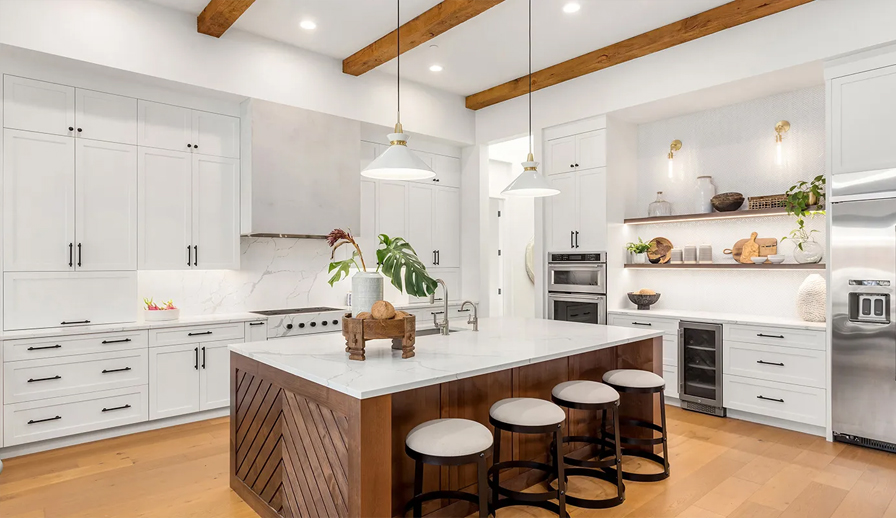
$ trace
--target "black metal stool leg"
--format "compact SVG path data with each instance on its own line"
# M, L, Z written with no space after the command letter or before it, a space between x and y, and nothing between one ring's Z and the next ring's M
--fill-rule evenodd
M498 489L500 482L500 471L496 470L493 476L493 481L490 492L491 496L491 504L489 508L490 511L495 511L494 506L499 502L499 494ZM493 459L492 464L497 466L500 462L500 457L501 431L497 426L494 428L493 451Z
M559 517L564 518L568 516L566 509L566 479L564 471L563 448L562 423L553 434L555 448L553 452L555 459L555 466L558 483L557 487L558 491Z
M664 390L659 392L660 401L662 437L662 442L664 466L664 473L668 476L670 472L669 460L667 442L667 438L666 415L664 397Z
M487 482L487 465L485 455L485 453L482 453L477 464L478 482L479 518L487 518L490 513L488 501L489 501L489 492Z
M616 469L617 495L623 500L625 489L623 481L622 460L622 456L620 436L620 430L619 417L620 403L618 400L613 410L613 421L614 435L615 451Z
M421 460L417 459L415 463L414 496L420 496L423 492L423 468L424 464ZM415 503L413 511L413 517L418 518L422 517L422 503L418 501Z
M599 452L598 456L598 460L603 460L606 456L606 450L605 433L604 431L606 426L608 413L605 407L601 412L600 428L600 432L599 436L601 439L601 443Z

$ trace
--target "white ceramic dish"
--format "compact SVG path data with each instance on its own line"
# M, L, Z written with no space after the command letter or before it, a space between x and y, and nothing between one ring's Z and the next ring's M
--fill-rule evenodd
M767 257L762 256L764 257L752 257L751 259L754 264L762 264L766 262L767 258Z
M774 264L780 264L784 262L786 257L785 255L778 254L776 255L770 255L767 257L769 261L770 262Z
M180 309L173 309L169 310L144 310L144 321L148 322L171 321L179 319L180 313Z

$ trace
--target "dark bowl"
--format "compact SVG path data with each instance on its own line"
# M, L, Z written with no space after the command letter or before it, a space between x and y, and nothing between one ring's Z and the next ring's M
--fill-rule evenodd
M721 212L736 211L743 205L745 198L741 193L729 192L731 193L724 193L714 196L711 200L711 205L716 211Z
M627 295L629 299L632 303L636 304L638 310L649 310L650 306L656 303L660 298L661 294L657 293L652 295L639 294L635 293L628 293Z

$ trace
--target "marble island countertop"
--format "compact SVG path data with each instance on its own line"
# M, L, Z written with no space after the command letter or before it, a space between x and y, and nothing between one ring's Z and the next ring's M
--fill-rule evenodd
M275 368L359 399L364 399L475 376L607 348L637 341L662 336L662 332L611 326L603 326L538 319L502 318L482 318L479 323L479 332L466 329L454 331L448 336L434 335L416 336L415 357L401 360L401 352L392 350L389 340L373 340L367 344L365 361L348 360L342 335L333 333L279 339L275 341L234 344L229 347L234 352Z
M635 309L608 309L608 315L619 315L673 318L683 320L703 322L754 325L760 325L795 329L818 330L824 331L826 327L825 322L808 322L792 318L769 316L737 314L733 313L662 309L639 310Z

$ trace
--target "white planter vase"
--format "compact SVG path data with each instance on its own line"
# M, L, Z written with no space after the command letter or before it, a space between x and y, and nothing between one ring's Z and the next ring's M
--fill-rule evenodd
M711 200L716 194L716 189L712 181L712 176L701 176L696 179L695 194L695 198L694 213L709 213L713 212Z
M796 302L797 306L797 311L801 319L810 322L824 322L826 319L826 283L824 277L818 274L810 274L803 282L798 290Z
M794 248L793 255L796 262L802 264L811 264L818 263L823 259L824 253L824 247L820 244L813 240L808 240L801 243L802 249L797 241L797 246Z
M634 253L632 254L633 258L633 264L647 264L648 260L647 253Z
M373 304L378 301L383 300L384 281L382 274L375 272L357 272L352 278L352 316L356 316L360 313L365 312L370 312Z

